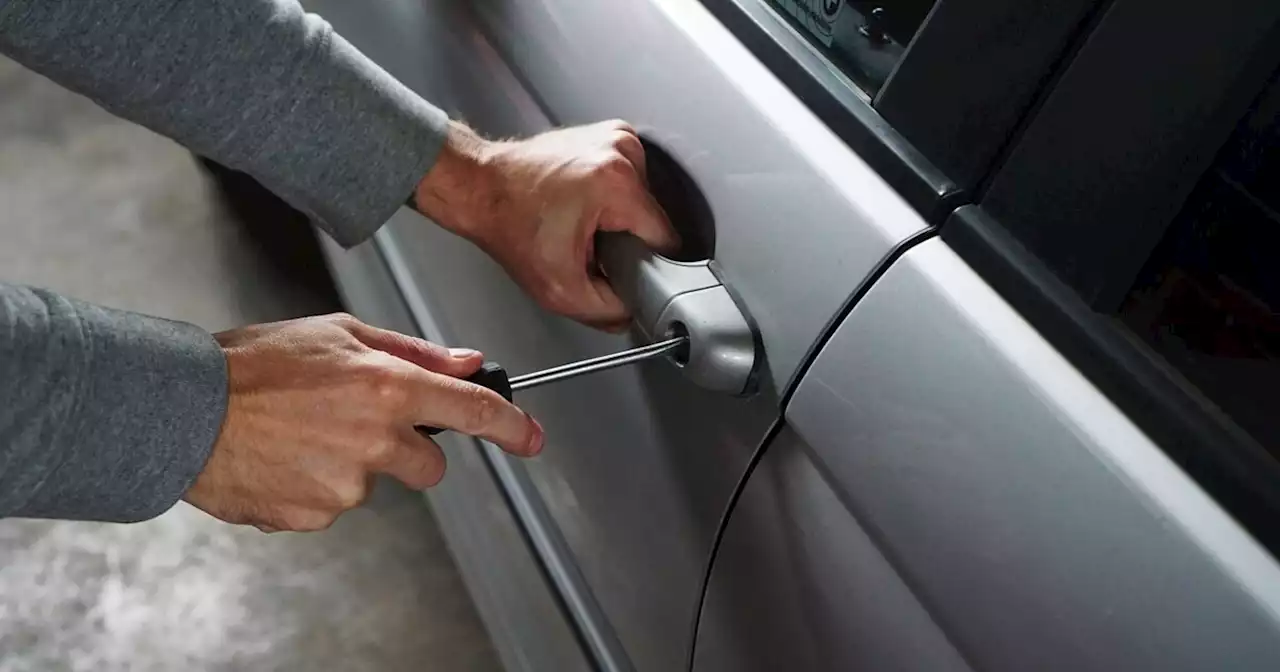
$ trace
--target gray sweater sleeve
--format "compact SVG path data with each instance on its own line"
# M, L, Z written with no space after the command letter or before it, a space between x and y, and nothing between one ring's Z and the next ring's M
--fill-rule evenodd
M193 326L89 305L39 290L0 284L0 515L136 522L159 514L177 502L201 469L219 432L226 406L227 384L225 358L212 336Z
M70 89L85 94L107 110L148 127L224 165L245 172L313 218L340 243L349 247L367 238L403 204L434 161L443 143L448 117L385 72L338 35L319 17L305 13L295 0L0 0L0 52Z
M248 173L313 219L340 243L349 247L368 237L402 205L431 166L443 143L447 116L393 79L293 0L0 0L0 52L70 89L90 97L107 110L155 130L224 165ZM150 518L174 504L203 467L219 431L226 408L227 382L223 353L209 334L190 325L100 308L29 288L0 285L0 515L126 521Z

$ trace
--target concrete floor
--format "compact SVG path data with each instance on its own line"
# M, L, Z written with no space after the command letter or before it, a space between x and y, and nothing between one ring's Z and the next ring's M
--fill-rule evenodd
M233 670L497 670L499 665L429 511L418 495L384 482L368 506L345 516L328 532L309 535L270 535L225 525L182 503L155 521L130 526L19 520L0 521L0 672L78 670L108 671ZM194 322L212 330L335 310L337 302L301 225L287 213L251 208L252 225L245 225L187 151L114 117L9 62L0 60L0 280L48 287L95 302Z

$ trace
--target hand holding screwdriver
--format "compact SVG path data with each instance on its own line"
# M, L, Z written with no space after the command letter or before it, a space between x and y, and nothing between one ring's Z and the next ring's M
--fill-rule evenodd
M418 490L434 485L445 475L445 456L434 442L421 436L428 427L445 427L491 441L513 455L533 456L543 448L543 428L509 401L514 391L661 355L681 346L683 338L512 379L496 363L485 366L480 352L448 349L426 341L367 325L350 316L339 314L249 327L216 334L228 361L230 411L203 471L184 497L190 503L224 521L254 525L263 531L325 529L344 511L358 506L368 497L375 474L387 474Z
M537 422L491 389L464 382L483 366L481 353L448 348L364 324L349 315L330 315L249 327L216 334L228 365L228 411L205 467L184 497L188 502L224 521L254 525L264 530L313 530L327 528L342 512L360 505L368 495L375 475L387 474L418 490L432 486L445 474L445 457L436 444L413 431L415 425L446 427L491 441L513 455L531 456L542 450L543 432Z

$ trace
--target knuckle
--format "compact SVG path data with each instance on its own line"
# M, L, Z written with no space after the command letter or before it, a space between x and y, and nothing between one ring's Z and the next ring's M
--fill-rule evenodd
M636 136L624 130L619 130L614 132L611 145L616 149L623 150L640 146L640 141Z
M538 300L538 304L546 311L557 314L563 314L566 310L562 302L548 295L541 295Z
M463 422L463 432L472 435L482 433L492 425L499 411L499 399L496 394L485 388L477 387L469 391L470 398L468 401Z
M606 162L606 169L611 176L622 177L635 177L635 169L632 163L622 154L614 151Z
M595 164L593 171L593 177L598 180L611 182L634 177L635 173L634 168L624 155L616 150L611 150Z
M268 518L260 512L248 506L234 505L223 507L218 507L208 511L210 514L223 521L235 525L251 525L259 523Z
M324 316L328 321L339 326L346 327L350 327L360 323L352 314L345 312L337 312Z
M276 528L299 532L318 531L328 529L336 520L338 513L307 509L294 509L283 513L280 517L281 524Z
M559 312L565 309L570 302L570 297L567 289L564 284L553 280L548 280L542 286L539 293L544 307L555 312Z
M352 360L352 365L355 369L355 373L359 375L360 380L370 383L388 378L395 363L387 353L373 349L369 349L362 352Z
M631 124L623 119L615 118L605 122L606 127L629 134L635 134L635 129Z
M265 526L279 531L289 529L283 514L283 509L277 505L276 506L264 507L256 512L256 514L247 519L239 521L234 521L244 524L252 524L256 526Z
M329 513L317 515L307 521L307 526L298 530L306 532L318 532L328 530L336 522L338 515Z
M396 451L396 441L391 438L383 438L369 441L364 448L364 454L365 462L372 466L384 466L392 460Z
M380 361L369 362L369 369L365 370L362 374L368 397L376 407L393 413L403 409L409 400L409 389L403 374L390 366L388 362Z
M396 378L389 377L374 383L374 393L379 404L385 408L398 408L402 407L406 399L407 395L402 381Z
M302 531L303 523L307 522L303 511L298 509L290 509L276 512L267 520L266 524L276 529L283 531Z
M359 507L366 501L369 491L369 487L366 479L360 478L335 483L331 488L333 499L341 512Z

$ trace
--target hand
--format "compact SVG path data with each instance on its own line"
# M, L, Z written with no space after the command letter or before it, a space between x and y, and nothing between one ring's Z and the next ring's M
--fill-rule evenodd
M484 359L477 351L447 349L422 340L368 326L345 314L246 327L215 335L227 355L231 392L226 418L207 465L184 497L189 503L226 522L256 525L265 531L325 529L344 511L358 506L368 497L374 474L387 474L418 490L437 484L445 472L445 458L438 445L414 431L415 424L446 428L488 439L514 455L531 456L542 450L543 432L537 423L494 391L460 380L478 370Z
M653 250L676 250L680 242L662 209L647 190L644 148L634 130L624 122L614 121L552 131L524 140L500 142L485 141L466 128L455 123L440 158L416 189L415 200L422 212L445 228L467 238L489 254L544 308L609 331L625 330L630 313L595 268L594 237L598 231L628 231L645 241Z

